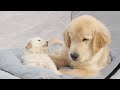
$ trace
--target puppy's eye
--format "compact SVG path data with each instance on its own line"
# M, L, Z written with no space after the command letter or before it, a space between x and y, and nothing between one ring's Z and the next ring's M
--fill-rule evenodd
M37 40L40 41L42 40Z
M84 38L83 41L88 41L88 39Z

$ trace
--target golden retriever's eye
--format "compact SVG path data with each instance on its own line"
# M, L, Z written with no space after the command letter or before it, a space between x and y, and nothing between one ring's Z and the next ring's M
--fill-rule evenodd
M84 38L83 41L88 41L88 39Z
M38 41L40 41L39 39Z

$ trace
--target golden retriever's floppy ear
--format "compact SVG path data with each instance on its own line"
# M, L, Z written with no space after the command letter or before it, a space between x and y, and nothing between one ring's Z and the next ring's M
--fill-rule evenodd
M108 45L110 42L110 37L108 33L99 31L100 32L96 31L95 31L93 39L93 53L97 53L100 49L106 45Z
M64 33L64 39L65 43L68 48L70 47L71 42L70 38L69 33L70 32L66 31Z
M32 44L31 41L29 41L26 46L26 49L28 49L32 48Z

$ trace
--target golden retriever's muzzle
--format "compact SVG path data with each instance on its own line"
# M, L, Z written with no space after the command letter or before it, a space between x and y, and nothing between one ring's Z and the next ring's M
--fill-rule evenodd
M79 53L78 55L75 51L74 53L70 53L70 55L72 59L72 60L77 61L78 56L79 58Z

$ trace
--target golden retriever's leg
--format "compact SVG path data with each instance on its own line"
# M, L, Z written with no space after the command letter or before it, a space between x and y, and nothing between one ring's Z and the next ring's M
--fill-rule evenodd
M55 53L49 54L49 55L54 62L57 67L58 68L62 67L69 66L69 62L66 58L65 53L63 56L62 52L58 52L60 53Z
M53 53L49 53L49 55L54 62L56 64L57 68L66 67L64 66L69 66L70 63L69 62L68 53L66 47L62 47L62 48Z
M92 78L98 75L100 73L98 71L90 70L76 69L60 69L59 72L61 72L63 74L70 75L75 77L79 77L87 79L88 78Z
M57 44L61 44L62 48L61 49L56 51L57 52L51 53L49 53L49 55L56 65L57 67L58 68L66 66L68 66L68 62L66 58L67 58L67 51L66 53L65 49L63 49L64 44L63 41L60 40L56 38L52 38L48 41L49 43L49 45Z

